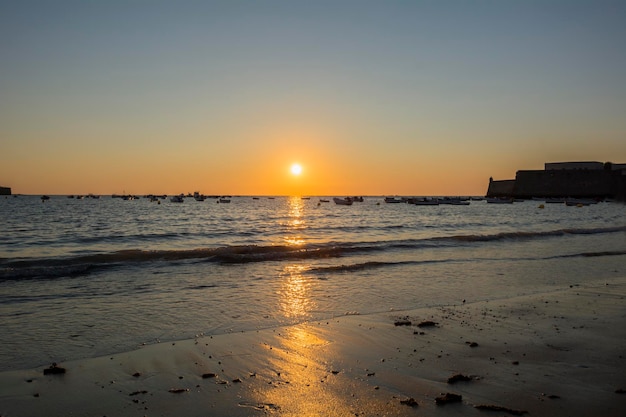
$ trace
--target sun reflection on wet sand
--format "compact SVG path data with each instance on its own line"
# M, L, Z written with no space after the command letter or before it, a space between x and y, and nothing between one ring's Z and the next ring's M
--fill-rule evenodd
M270 380L257 392L262 403L274 405L281 416L355 415L355 409L354 404L350 404L349 397L346 393L346 385L341 382L345 377L331 367L327 359L332 356L333 344L319 335L309 330L307 323L286 328L281 330L280 344L272 347L268 365L269 373L266 377Z

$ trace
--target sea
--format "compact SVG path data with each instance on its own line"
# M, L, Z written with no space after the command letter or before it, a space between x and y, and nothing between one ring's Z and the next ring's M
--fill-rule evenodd
M384 197L366 197L350 206L335 205L331 197L234 196L228 204L212 197L200 202L188 197L181 203L170 202L169 198L124 200L110 196L82 199L54 196L44 202L39 196L1 197L0 205L0 371L34 368L71 360L102 356L136 349L143 345L187 339L208 335L265 329L356 314L387 313L400 316L408 310L506 298L588 284L603 285L613 278L626 276L626 204L606 201L580 208L531 200L502 205L472 200L469 205L423 206L385 203Z

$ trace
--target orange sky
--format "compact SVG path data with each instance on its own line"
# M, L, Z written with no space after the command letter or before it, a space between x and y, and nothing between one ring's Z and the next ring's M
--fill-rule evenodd
M626 56L622 51L626 32L626 5L602 1L572 1L478 3L469 8L465 1L363 3L355 11L353 2L262 2L239 7L228 2L183 2L150 5L109 2L83 4L62 1L29 7L19 2L3 6L0 18L0 184L23 194L201 193L247 195L483 195L490 179L513 178L518 169L542 169L544 162L579 160L626 162ZM296 161L304 167L297 178L288 169Z

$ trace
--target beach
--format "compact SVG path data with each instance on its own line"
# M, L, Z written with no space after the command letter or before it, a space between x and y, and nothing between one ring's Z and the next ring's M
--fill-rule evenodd
M616 277L603 283L575 284L531 295L468 303L461 298L454 305L363 315L351 311L342 317L273 328L216 335L199 335L194 339L143 346L129 352L56 364L66 373L44 375L45 367L0 373L0 415L5 416L67 416L71 415L134 416L220 416L279 415L398 416L481 415L622 416L626 408L626 301L626 278ZM452 393L447 404L437 400L447 393Z

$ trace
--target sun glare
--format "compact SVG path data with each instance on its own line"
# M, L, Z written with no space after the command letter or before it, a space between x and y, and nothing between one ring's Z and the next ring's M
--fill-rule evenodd
M300 164L294 163L291 167L291 173L294 175L300 175L302 171L302 168Z

